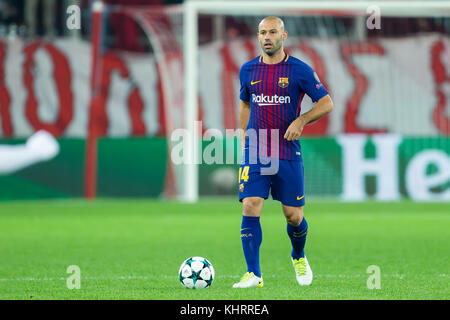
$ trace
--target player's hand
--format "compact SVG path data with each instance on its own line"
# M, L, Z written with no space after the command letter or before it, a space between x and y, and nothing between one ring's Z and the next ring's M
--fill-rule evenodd
M305 124L302 118L300 117L299 117L290 124L285 133L284 138L288 141L292 141L297 140L300 138L303 128Z

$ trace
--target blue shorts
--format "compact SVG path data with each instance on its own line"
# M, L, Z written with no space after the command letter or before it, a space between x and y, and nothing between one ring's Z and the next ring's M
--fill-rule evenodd
M283 205L299 207L305 205L304 182L304 172L302 159L301 161L279 160L278 166L278 170L264 174L260 174L270 165L266 165L259 163L255 164L241 163L239 170L239 201L247 197L259 197L267 199L270 191L273 199L280 201Z

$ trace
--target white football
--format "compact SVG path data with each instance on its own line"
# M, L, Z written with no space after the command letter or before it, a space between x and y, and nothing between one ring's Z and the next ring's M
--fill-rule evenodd
M210 287L214 279L215 274L214 269L211 263L206 258L195 256L197 257L191 257L185 260L181 265L179 269L179 279L181 283L185 288L194 289L201 289Z

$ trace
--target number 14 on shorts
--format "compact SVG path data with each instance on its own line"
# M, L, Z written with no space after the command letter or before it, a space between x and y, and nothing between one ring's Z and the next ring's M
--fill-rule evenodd
M249 170L249 166L239 167L239 183L240 183L242 179L245 182L247 182L249 178L249 174L248 176Z

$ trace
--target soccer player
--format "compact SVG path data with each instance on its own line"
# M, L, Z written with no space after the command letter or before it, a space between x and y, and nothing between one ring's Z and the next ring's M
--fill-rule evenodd
M262 54L242 65L239 76L241 85L239 115L240 127L245 133L242 140L243 156L239 171L239 199L243 204L243 212L241 228L241 239L247 270L241 280L232 286L236 288L263 287L263 282L259 258L259 251L262 240L260 217L264 200L268 198L270 189L273 200L280 200L287 223L287 233L292 244L291 259L295 271L298 285L311 285L313 275L304 251L308 228L303 212L305 202L303 165L299 138L305 125L316 121L333 110L333 102L313 69L303 62L285 53L283 46L288 34L281 19L270 15L259 23L257 36L262 50ZM311 110L300 115L302 99L305 93L316 103ZM277 170L263 172L269 165ZM275 130L278 134L278 139L271 134Z

